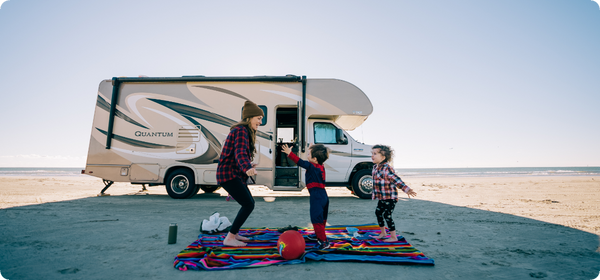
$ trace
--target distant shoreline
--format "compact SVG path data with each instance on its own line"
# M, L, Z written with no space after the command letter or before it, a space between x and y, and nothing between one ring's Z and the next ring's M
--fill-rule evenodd
M396 173L403 178L421 178L462 177L536 177L559 176L600 176L600 167L503 167L497 168L481 167L475 168L396 168ZM5 167L0 167L0 176L40 177L56 177L71 176L90 176L88 175L82 175L81 172L84 168L67 168L45 167L29 167L25 168Z

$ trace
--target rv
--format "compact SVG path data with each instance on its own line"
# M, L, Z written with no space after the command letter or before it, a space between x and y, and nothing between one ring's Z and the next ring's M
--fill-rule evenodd
M117 77L100 82L93 121L86 166L82 173L103 179L105 186L100 195L116 181L152 186L165 185L169 196L178 199L193 197L201 189L208 194L217 190L216 171L222 147L232 125L240 121L244 102L251 99L264 111L263 122L257 131L255 163L258 174L253 178L256 184L278 191L299 191L305 188L304 172L281 152L280 144L294 145L293 152L305 159L310 143L323 143L330 151L329 159L325 162L327 186L347 187L360 198L370 198L372 190L370 146L355 141L347 132L361 125L372 112L372 104L363 91L348 82L336 79L308 79L304 76L280 76L223 77L188 76L178 77Z

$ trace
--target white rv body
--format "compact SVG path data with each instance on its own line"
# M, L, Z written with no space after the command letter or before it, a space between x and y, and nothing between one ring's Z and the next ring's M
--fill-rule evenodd
M216 182L216 169L222 146L232 125L240 121L244 102L251 99L266 113L262 124L257 131L255 163L258 173L255 179L257 185L265 185L274 190L300 190L305 187L303 173L300 168L287 159L279 147L280 143L295 144L294 152L305 159L308 146L313 143L322 143L330 149L330 156L325 165L327 186L350 186L359 197L370 197L370 173L372 165L370 158L370 146L357 142L345 132L361 125L372 112L372 105L368 98L359 88L345 81L334 79L309 79L297 76L221 77L198 77L173 78L115 78L100 82L93 123L85 174L102 178L108 185L102 192L113 182L130 182L135 184L166 185L170 196L176 198L187 198L197 193L199 188L210 193L219 187Z

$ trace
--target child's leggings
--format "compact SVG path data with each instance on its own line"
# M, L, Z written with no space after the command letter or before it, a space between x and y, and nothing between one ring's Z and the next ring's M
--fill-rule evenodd
M395 225L392 216L395 206L397 201L392 199L388 199L386 200L379 200L377 206L375 213L377 218L378 224L381 228L385 226L384 221L386 222L390 231L395 231Z
M310 215L314 230L318 240L321 241L326 241L327 239L325 230L328 214L329 199L326 190L323 188L314 187L308 189L310 196Z
M247 219L253 210L254 208L255 202L246 184L241 181L243 180L237 178L221 184L222 187L242 206L232 224L231 228L229 232L233 234L237 234L243 224Z

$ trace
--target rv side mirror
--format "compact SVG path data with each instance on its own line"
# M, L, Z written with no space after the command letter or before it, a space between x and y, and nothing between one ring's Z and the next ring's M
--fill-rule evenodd
M337 144L348 144L348 141L346 137L341 129L337 129L337 136L336 138Z

